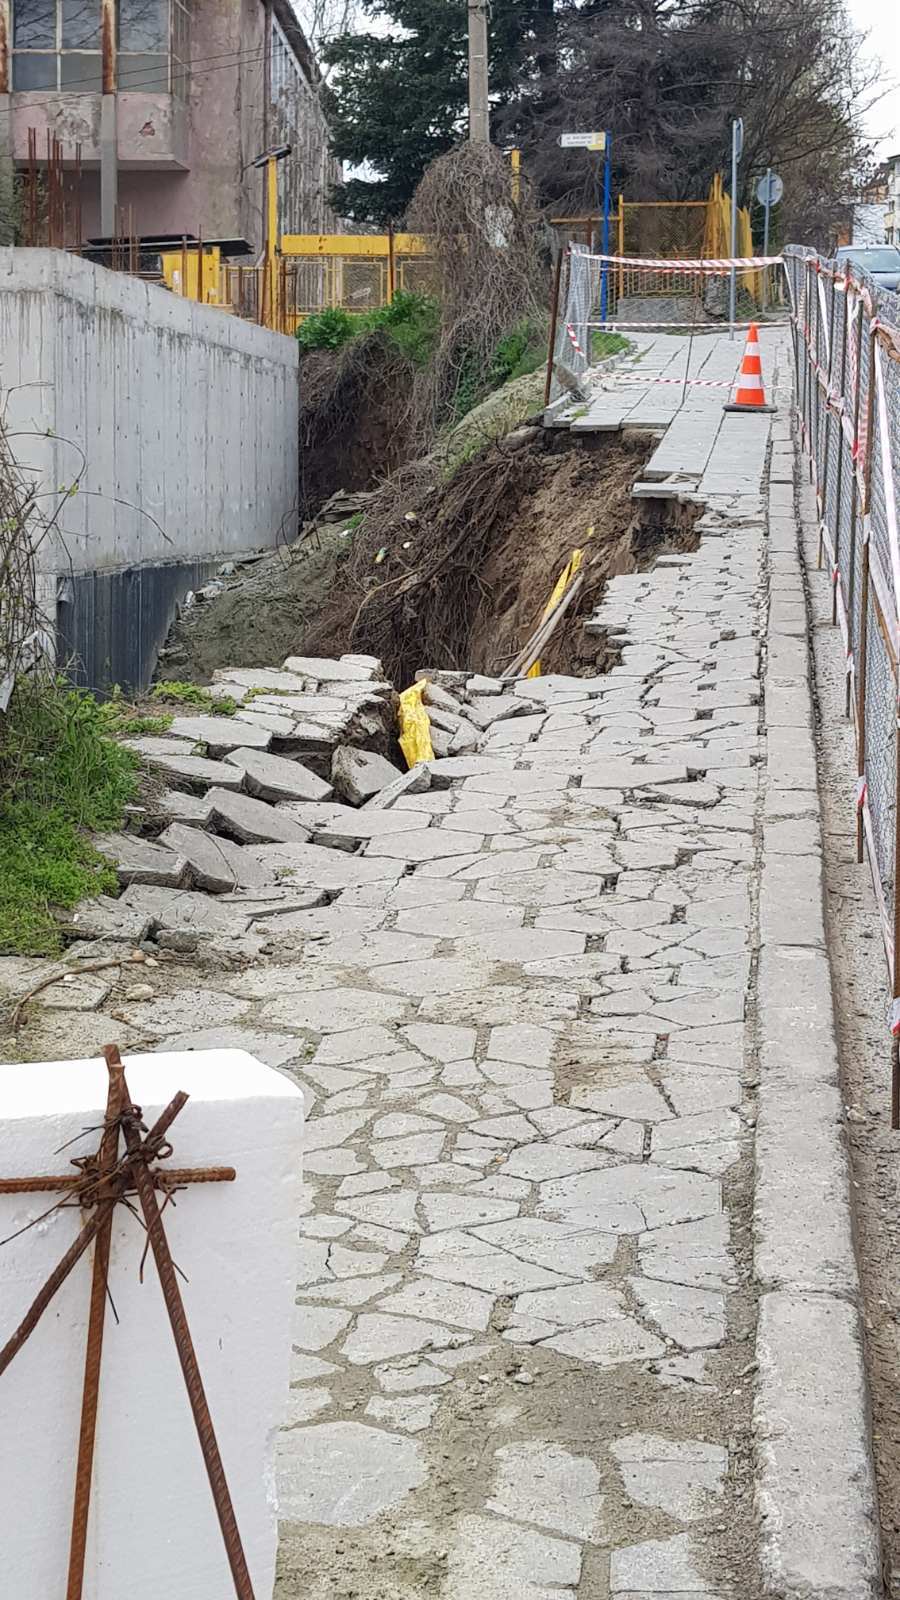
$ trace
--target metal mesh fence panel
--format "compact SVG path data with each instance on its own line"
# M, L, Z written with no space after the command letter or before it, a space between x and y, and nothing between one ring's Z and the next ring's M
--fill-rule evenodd
M796 363L796 400L801 436L815 484L823 544L833 562L834 616L845 631L852 694L847 706L856 716L862 781L859 791L864 840L878 897L894 999L890 1022L895 1033L900 1031L900 953L893 948L898 889L897 852L898 665L900 630L900 297L881 290L855 267L825 260L810 252L790 247L785 253Z
M570 380L578 381L591 364L592 315L599 302L600 280L600 267L586 245L572 243L568 248L564 260L553 360L551 398L555 399L575 386Z
M896 793L896 700L893 669L877 619L875 602L870 590L866 661L865 733L865 775L874 854L873 871L881 885L885 907L893 909L895 868L894 847Z

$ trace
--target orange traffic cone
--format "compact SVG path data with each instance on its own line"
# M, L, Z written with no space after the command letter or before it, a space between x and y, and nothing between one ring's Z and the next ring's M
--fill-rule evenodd
M763 383L758 328L756 324L751 324L738 378L738 387L734 401L726 405L725 411L773 411L774 407L767 405Z

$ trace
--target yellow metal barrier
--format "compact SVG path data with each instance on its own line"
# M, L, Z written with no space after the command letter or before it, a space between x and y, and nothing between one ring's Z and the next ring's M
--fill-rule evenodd
M330 307L361 313L377 309L392 302L395 292L405 290L430 290L434 285L430 242L422 236L404 233L390 233L379 235L284 235L281 242L282 257L295 272L296 292L292 300L297 321Z
M730 198L724 190L721 174L715 174L706 200L686 201L628 201L621 193L611 219L611 236L615 238L614 253L621 257L642 257L658 260L724 259L730 255ZM608 312L613 316L618 303L627 297L697 297L699 279L694 271L665 266L654 270L621 266L610 268ZM598 250L603 220L597 215L553 218L551 224L562 232L561 244L573 238ZM738 257L754 256L749 209L738 210ZM741 285L758 304L761 294L761 272L748 271L739 275Z
M180 248L160 253L163 278L170 290L189 299L207 304L223 305L221 252L218 246L202 246L195 243L187 243Z

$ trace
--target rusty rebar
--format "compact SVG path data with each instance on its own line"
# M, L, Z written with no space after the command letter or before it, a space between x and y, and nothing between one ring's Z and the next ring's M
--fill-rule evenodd
M236 1169L232 1167L211 1167L207 1168L167 1168L151 1174L157 1184L165 1188L171 1188L194 1184L236 1181ZM46 1192L66 1192L79 1190L83 1184L83 1178L66 1175L55 1175L0 1179L0 1194L20 1194Z
M238 1600L254 1600L253 1589L211 1416L153 1183L143 1155L139 1114L133 1105L123 1076L124 1095L121 1122L127 1152L131 1158L131 1170L153 1253L206 1469ZM122 1061L116 1046L104 1048L104 1055L111 1066Z
M96 1208L36 1296L21 1322L0 1351L0 1377L37 1325L52 1300L96 1235L108 1210L114 1206L120 1197L119 1189L115 1188L110 1194L98 1201ZM164 1110L142 1143L142 1150L155 1153L170 1125L187 1101L188 1096L180 1091ZM128 1165L129 1181L131 1165L129 1161ZM117 1171L122 1172L121 1162ZM145 1164L142 1170L147 1173Z
M81 1415L73 1504L66 1600L82 1600L86 1546L89 1517L100 1378L114 1205L107 1205L97 1232L94 1251L88 1329L86 1343ZM97 1176L100 1183L110 1180L117 1166L123 1070L120 1064L109 1064L109 1082L105 1123L96 1165Z
M28 222L26 234L26 245L33 247L37 244L38 199L37 134L36 128L28 127L28 159L27 176L28 198Z

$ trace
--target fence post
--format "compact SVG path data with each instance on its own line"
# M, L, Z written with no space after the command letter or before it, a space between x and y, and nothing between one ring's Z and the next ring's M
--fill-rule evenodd
M836 445L838 453L837 457L835 511L835 530L834 537L836 566L840 567L839 559L842 519L842 500L843 466L846 444L843 426L843 411L835 416L837 431ZM840 372L842 395L846 389L846 372L849 304L844 294L844 313L842 327ZM838 296L836 276L832 276L832 308L836 307ZM837 585L835 587L833 620L837 621ZM848 637L846 643L848 648L850 643L849 635L850 615L848 610L847 619Z
M545 410L549 404L551 392L561 287L563 257L569 253L561 246L558 252L554 275L546 378L545 382L544 403Z
M618 199L617 230L618 256L624 257L625 251L625 226L624 195L620 193ZM620 303L624 297L624 267L620 266L618 270L618 302Z
M856 549L858 534L859 506L859 489L857 463L861 398L861 371L863 328L862 307L854 293L852 274L848 269L846 290L849 320L852 293L859 306L858 325L855 344L855 382L853 398L853 421L851 451L851 474L850 572L849 587L850 613L852 617L856 601ZM846 702L848 717L851 709L851 690L848 678ZM854 653L854 671L856 666Z
M859 679L857 744L858 759L857 848L857 859L860 864L864 858L864 826L863 811L866 762L866 730L867 644L870 577L869 566L869 521L871 494L872 451L871 446L874 400L874 353L875 331L870 324L868 333L869 349L869 377L866 400L866 451L863 464L863 490L862 497L863 543L860 643L861 657ZM861 385L861 366L858 380Z
M828 360L825 385L824 400L819 384L819 410L824 420L824 451L820 516L821 523L827 527L828 501L828 474L832 428L832 416L829 402L831 393L834 364L834 328L835 296L832 283L831 303L829 309L827 349ZM838 553L837 520L834 528L829 530L832 536L833 554L832 562L834 570L832 574L832 626L837 623L837 587ZM821 272L817 283L822 283Z

